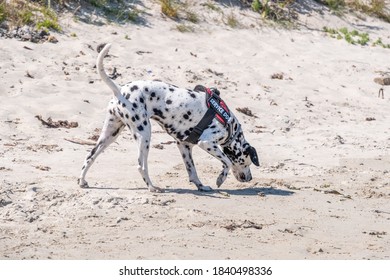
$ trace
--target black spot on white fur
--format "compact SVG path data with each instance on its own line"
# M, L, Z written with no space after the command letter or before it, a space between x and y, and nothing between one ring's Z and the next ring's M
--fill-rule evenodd
M163 119L165 119L165 116L164 116L162 111L156 108L154 108L153 111L155 115Z

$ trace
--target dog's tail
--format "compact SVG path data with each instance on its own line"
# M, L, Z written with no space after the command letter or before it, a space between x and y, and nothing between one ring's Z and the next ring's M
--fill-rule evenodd
M107 74L104 69L103 62L104 58L107 54L111 46L111 44L106 44L102 50L100 52L97 58L97 63L96 61L97 66L97 70L101 78L108 86L114 93L114 94L118 99L121 95L120 88Z

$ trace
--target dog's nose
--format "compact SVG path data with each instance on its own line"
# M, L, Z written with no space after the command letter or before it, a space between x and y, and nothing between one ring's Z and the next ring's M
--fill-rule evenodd
M243 173L241 173L240 176L240 180L243 182L248 182L252 180L252 176L251 174L247 175L246 175Z

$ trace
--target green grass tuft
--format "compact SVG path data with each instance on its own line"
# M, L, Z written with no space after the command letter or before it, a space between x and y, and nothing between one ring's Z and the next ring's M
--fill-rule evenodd
M54 10L44 7L39 10L43 17L38 19L37 18L36 27L38 29L51 29L56 31L60 31L62 30L60 25L59 24L57 15Z
M355 45L368 46L371 41L371 40L368 33L363 33L359 32L356 30L349 31L346 27L341 28L337 30L332 28L324 27L323 29L331 38L335 38L339 40L343 39L349 43ZM385 44L383 43L381 38L379 38L370 45L375 46L380 46L384 48L390 48L390 44Z
M387 44L383 43L381 38L379 38L371 45L376 46L381 46L381 47L390 49L390 44Z
M252 10L256 12L260 12L263 8L263 6L260 0L253 0L252 4L251 5Z

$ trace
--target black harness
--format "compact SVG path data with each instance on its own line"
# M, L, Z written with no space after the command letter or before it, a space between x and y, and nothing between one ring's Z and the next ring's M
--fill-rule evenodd
M193 129L185 141L195 144L199 141L199 138L203 132L212 122L215 117L221 124L228 128L229 134L226 143L231 139L232 131L232 127L230 124L233 118L230 113L230 111L223 100L219 97L220 92L216 89L205 88L202 86L198 86L194 89L197 91L202 91L206 92L206 103L208 107L207 111L203 117L199 122Z

